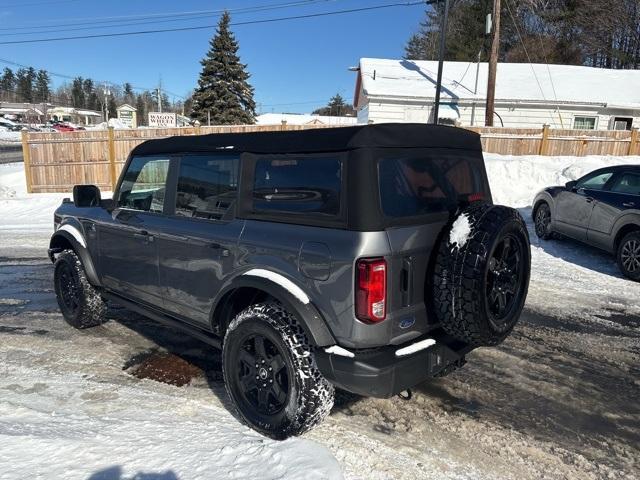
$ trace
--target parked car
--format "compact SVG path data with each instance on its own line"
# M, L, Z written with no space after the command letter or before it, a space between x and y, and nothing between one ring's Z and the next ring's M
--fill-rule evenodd
M76 128L66 123L60 122L56 122L51 125L52 128L59 132L72 132L77 130Z
M615 255L620 270L625 276L640 282L640 165L623 165L598 169L575 181L570 181L564 186L548 187L537 194L534 200L532 213L537 237L547 240L555 233L561 234L602 249Z
M530 272L530 249L526 225L516 209L493 205L478 134L447 126L383 124L291 132L270 132L180 137L147 141L134 149L124 168L112 200L103 200L96 186L75 186L73 203L67 199L56 211L49 255L55 263L54 284L59 306L68 324L82 329L103 323L106 299L181 330L223 350L223 374L227 390L242 419L255 429L276 439L302 433L326 418L333 404L335 386L365 396L390 397L430 378L448 374L465 363L465 355L476 347L497 345L508 336L520 316L527 292Z

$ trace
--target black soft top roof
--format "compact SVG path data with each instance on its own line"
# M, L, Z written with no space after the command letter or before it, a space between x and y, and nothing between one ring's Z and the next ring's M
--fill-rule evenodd
M344 151L365 148L387 147L394 148L442 148L481 151L480 135L468 130L449 126L422 124L398 123L345 127L309 129L296 131L279 131L213 134L196 136L178 136L162 139L149 140L139 145L132 151L133 155L169 154L173 153L226 151L260 153L306 153Z

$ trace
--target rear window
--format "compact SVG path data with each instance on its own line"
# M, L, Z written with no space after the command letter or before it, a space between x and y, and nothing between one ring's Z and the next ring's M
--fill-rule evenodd
M462 157L431 157L427 154L421 155L406 155L388 156L379 160L379 183L382 211L386 217L409 217L454 210L461 201L470 201L484 198L484 180L482 159Z
M340 203L342 176L342 161L336 157L304 157L288 156L281 158L258 159L256 163L253 194L253 205L254 211L263 212L279 212L301 214L311 214L338 215L340 211Z

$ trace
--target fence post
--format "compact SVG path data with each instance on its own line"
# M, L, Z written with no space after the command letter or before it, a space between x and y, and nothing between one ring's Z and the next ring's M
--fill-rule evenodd
M116 163L115 142L114 127L110 126L108 128L108 153L109 159L110 175L112 188L112 192L115 191L116 186L117 182Z
M549 132L549 126L548 124L544 124L542 130L542 138L540 146L539 155L547 155L548 150Z
M29 134L27 129L23 128L21 132L22 145L24 166L26 182L27 193L32 193L32 176L31 165L30 148L28 142L28 136Z
M639 131L640 130L636 127L632 129L631 134L630 142L629 146L628 155L632 155L635 153L637 144L638 144Z

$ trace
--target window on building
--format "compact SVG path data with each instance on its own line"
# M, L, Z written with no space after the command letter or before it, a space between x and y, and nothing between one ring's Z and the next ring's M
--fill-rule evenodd
M633 122L633 118L627 117L614 117L613 120L612 125L612 129L615 130L631 130Z
M255 211L271 211L275 212L338 215L340 211L340 202L342 175L342 161L336 157L302 157L292 156L269 159L259 159L256 163L253 198Z
M162 213L163 209L165 193L165 186L168 174L170 161L168 158L148 157L134 157L130 163L123 180L120 190L118 198L117 206L121 208L158 213Z
M574 129L587 130L594 130L596 127L596 117L576 116L574 119Z
M233 206L237 197L239 157L235 156L227 156L199 155L184 155L180 161L175 214L179 216L212 220L221 220L229 213Z

